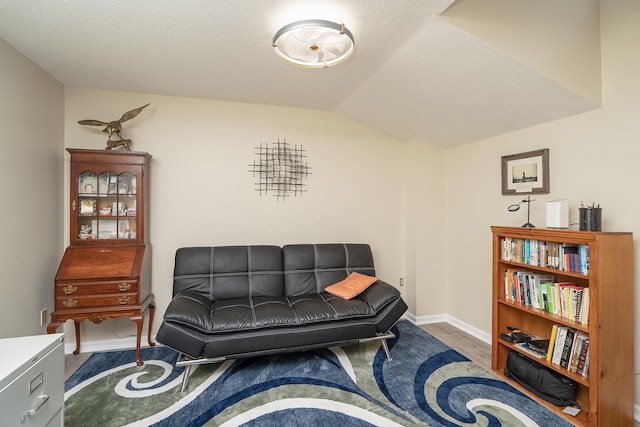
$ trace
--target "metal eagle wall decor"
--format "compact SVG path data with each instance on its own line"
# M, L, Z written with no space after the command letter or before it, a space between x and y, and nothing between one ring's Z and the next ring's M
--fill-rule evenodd
M150 103L124 113L119 120L109 122L105 122L91 119L78 121L78 124L92 126L106 126L102 131L108 134L108 138L106 150L110 150L115 147L122 146L128 151L131 151L130 147L132 143L131 139L123 139L121 134L123 122L133 119L146 107L151 104ZM111 140L113 134L117 135L120 140Z

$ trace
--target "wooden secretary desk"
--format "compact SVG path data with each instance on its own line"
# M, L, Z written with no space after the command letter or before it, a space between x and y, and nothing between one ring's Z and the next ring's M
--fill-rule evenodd
M47 332L52 334L67 320L73 320L75 325L76 347L74 355L80 352L80 322L86 319L98 324L109 318L128 317L137 324L136 351L136 363L141 366L140 349L144 312L149 311L148 340L150 346L156 345L150 338L155 307L154 296L151 292L151 249L145 228L148 216L150 154L142 152L77 149L67 148L70 155L70 243L64 254L55 279L54 306Z

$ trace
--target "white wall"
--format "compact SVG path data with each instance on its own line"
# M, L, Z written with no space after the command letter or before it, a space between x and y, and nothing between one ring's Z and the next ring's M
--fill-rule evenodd
M53 309L53 281L62 252L62 162L64 111L64 93L62 85L0 38L0 128L2 132L2 153L0 157L0 197L2 201L0 212L0 224L2 231L0 250L0 271L2 275L3 296L0 300L0 310L2 317L0 324L0 338L45 333L45 328L40 325L40 310L46 308L50 314Z
M407 202L406 239L407 243L406 258L407 272L406 283L407 301L410 313L415 316L418 322L429 321L425 316L441 315L446 313L446 272L444 268L446 252L445 229L445 179L446 161L445 150L419 140L414 140L407 144L406 182Z
M65 143L66 147L103 149L107 138L100 128L80 126L76 122L83 119L113 120L128 110L150 102L150 106L134 119L124 124L123 136L133 139L133 150L151 152L151 196L149 237L153 247L152 265L153 289L158 302L154 327L156 331L171 296L173 259L177 247L193 245L267 244L333 242L364 242L372 245L378 276L395 285L404 274L405 246L404 238L405 216L404 174L405 144L333 113L319 111L165 96L66 88ZM254 180L249 167L256 158L255 149L259 144L276 142L278 138L306 149L311 172L306 193L301 197L279 202L273 197L260 196L254 189ZM82 323L82 342L114 339L134 333L133 323L121 318L113 325ZM65 236L68 236L68 212L65 212ZM74 342L73 335L69 333L66 341ZM67 176L65 183L65 194L69 185ZM67 332L72 328L71 322L67 322Z
M494 0L469 0L457 2L443 14L443 19L476 36L493 47L506 53L513 58L597 104L601 103L599 0L538 0L534 1Z
M600 203L603 208L603 231L630 231L634 233L635 287L635 313L640 307L640 300L638 267L640 258L638 213L640 209L640 194L637 190L640 155L640 80L637 72L640 68L640 51L637 46L640 39L640 2L632 0L601 1L602 87L603 109L447 150L447 233L447 314L488 332L491 328L490 292L491 280L491 225L520 226L526 222L526 209L510 214L506 207L523 197L501 195L500 156L544 148L550 148L550 194L536 196L531 208L532 223L537 226L545 226L545 207L548 200L567 198L570 204L570 223L577 223L577 211L580 201ZM640 371L640 317L635 318L635 372ZM636 380L636 396L640 395L640 386Z
M153 245L153 284L158 304L155 331L170 297L174 249L186 245L353 241L365 241L372 245L380 277L396 285L400 276L408 281L402 291L417 318L446 314L486 333L491 331L491 224L519 226L526 221L526 211L507 213L507 207L522 197L500 195L500 156L550 147L551 194L534 197L531 222L544 226L546 200L569 198L572 222L576 222L579 201L595 201L602 204L604 230L640 232L636 217L640 207L640 197L635 189L640 151L638 115L640 108L640 52L635 45L640 38L640 2L633 0L601 1L602 109L444 151L420 140L402 143L335 114L317 111L150 95L67 88L63 94L61 85L0 40L0 91L9 102L0 103L0 123L3 129L3 154L0 158L0 190L5 203L0 220L5 226L0 266L7 288L14 287L14 294L0 302L3 318L20 320L0 323L0 337L44 332L37 321L40 308L53 308L53 279L61 254L68 241L68 159L63 146L103 149L106 138L98 129L79 126L77 120L90 118L108 120L149 101L153 104L137 118L125 124L124 135L134 140L134 149L153 153L151 173L151 211L150 238ZM312 171L304 197L281 202L255 194L249 165L255 159L254 146L282 138L307 148ZM83 321L83 343L104 340L130 343L134 325L125 319L97 326ZM636 318L636 371L640 370L640 327ZM636 312L640 306L639 275L635 267ZM22 188L27 186L34 197L25 198ZM635 244L635 266L640 258L640 248Z

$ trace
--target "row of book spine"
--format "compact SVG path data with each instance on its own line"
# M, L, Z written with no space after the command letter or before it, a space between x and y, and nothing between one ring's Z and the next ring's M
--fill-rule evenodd
M579 286L571 282L555 282L555 276L551 274L538 273L516 269L506 269L504 278L505 290L505 300L521 303L526 306L541 310L560 317L587 325L589 317L589 287Z
M589 246L555 242L506 237L502 239L501 258L506 261L517 262L534 266L556 269L562 271L573 272L577 272L585 276L589 274Z
M551 363L567 369L570 372L581 375L586 378L589 373L590 349L589 334L563 325L553 325L548 349L546 359Z

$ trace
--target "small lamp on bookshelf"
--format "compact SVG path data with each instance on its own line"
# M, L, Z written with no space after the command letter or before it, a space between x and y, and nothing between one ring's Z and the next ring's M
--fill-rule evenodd
M530 199L530 195L525 199L521 200L519 203L510 205L507 209L511 212L515 212L519 210L520 208L521 203L527 203L527 222L521 226L524 227L535 228L535 227L530 221L530 203L536 199Z

